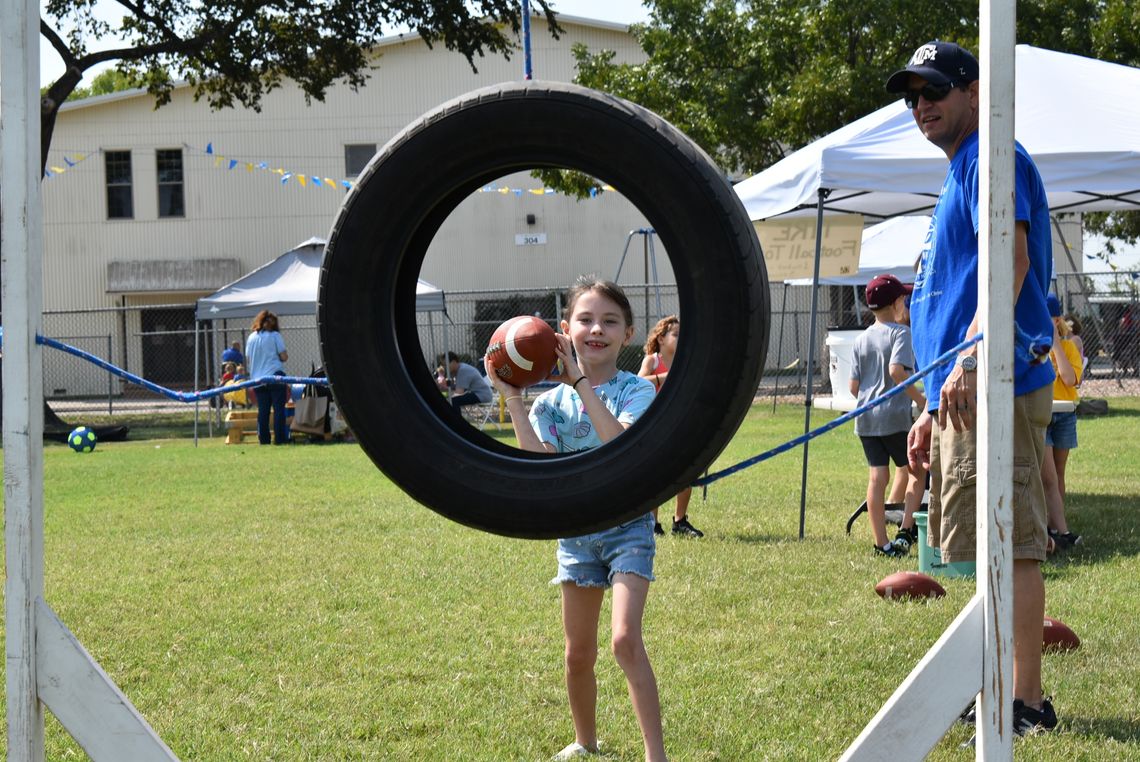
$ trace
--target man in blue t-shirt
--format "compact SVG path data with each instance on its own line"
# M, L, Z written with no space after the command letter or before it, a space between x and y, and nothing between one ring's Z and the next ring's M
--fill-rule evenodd
M1045 299L1053 268L1049 212L1044 185L1029 154L1018 144L1015 149L1014 293L990 295L992 299L1013 298L1016 325L990 329L1015 331L1014 384L1014 479L1019 488L1014 490L1013 522L1014 694L1013 729L1017 736L1057 726L1056 714L1041 689L1041 625L1044 615L1044 585L1040 565L1047 553L1047 513L1041 477L1045 427L1050 423L1053 373L1047 356L1053 335ZM973 55L956 44L936 41L918 47L906 67L887 79L887 91L901 93L923 135L945 153L950 162L923 249L911 303L912 329L917 365L921 367L978 332L978 179L979 67ZM976 445L977 345L961 352L952 367L942 366L927 378L928 404L908 435L909 461L930 466L929 541L948 563L976 559Z
M467 405L488 403L492 401L493 393L489 382L472 366L466 363L462 363L455 354L449 351L444 357L449 366L452 387L450 401L456 411Z

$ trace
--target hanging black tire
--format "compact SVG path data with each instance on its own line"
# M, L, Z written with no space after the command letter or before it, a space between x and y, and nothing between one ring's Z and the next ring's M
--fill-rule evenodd
M335 398L362 447L383 472L418 502L460 523L499 534L531 538L571 536L612 526L664 503L708 466L732 437L753 400L766 353L769 321L768 282L755 231L730 184L699 148L660 117L626 101L577 86L555 83L510 83L470 92L427 114L391 140L370 163L344 201L332 229L321 273L318 312L321 350ZM426 251L439 227L460 202L489 182L512 172L545 167L575 168L611 184L644 214L668 253L677 282L684 333L668 383L640 421L615 440L590 452L556 456L523 452L484 435L457 415L439 394L420 345L415 315L415 287Z

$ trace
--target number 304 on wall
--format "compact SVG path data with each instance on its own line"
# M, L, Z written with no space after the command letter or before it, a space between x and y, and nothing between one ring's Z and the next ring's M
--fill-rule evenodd
M526 246L545 245L547 242L547 235L544 233L538 233L536 234L516 234L515 239L516 246Z

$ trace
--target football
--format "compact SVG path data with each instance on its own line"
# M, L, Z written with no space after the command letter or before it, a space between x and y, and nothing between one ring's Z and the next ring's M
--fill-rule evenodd
M97 439L95 432L83 425L72 430L68 436L68 444L74 451L82 453L88 453L94 450L96 445Z
M1059 620L1046 616L1044 620L1043 633L1043 651L1059 651L1077 649L1080 645L1080 640L1073 630Z
M923 573L908 571L901 571L889 575L876 584L875 591L881 598L899 600L929 598L937 598L945 595L945 590L935 579Z
M516 387L528 387L547 379L554 369L557 361L556 355L557 337L553 329L538 316L518 316L505 321L494 331L486 353L492 371L506 383Z

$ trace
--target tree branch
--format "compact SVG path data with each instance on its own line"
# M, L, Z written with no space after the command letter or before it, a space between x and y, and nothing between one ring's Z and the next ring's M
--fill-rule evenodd
M51 45L61 57L66 68L69 68L76 63L76 58L70 49L64 41L53 28L51 28L41 17L40 27L41 35L46 38Z

